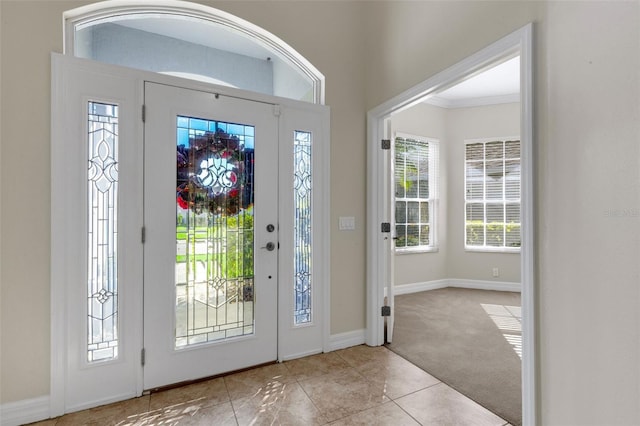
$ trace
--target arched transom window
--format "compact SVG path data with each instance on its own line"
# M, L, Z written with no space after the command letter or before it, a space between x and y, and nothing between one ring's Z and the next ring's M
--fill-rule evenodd
M324 77L315 67L283 41L272 34L246 21L222 11L195 3L169 0L150 5L139 2L105 1L82 7L65 13L65 54L128 67L167 74L225 85L260 93L320 104L324 103Z

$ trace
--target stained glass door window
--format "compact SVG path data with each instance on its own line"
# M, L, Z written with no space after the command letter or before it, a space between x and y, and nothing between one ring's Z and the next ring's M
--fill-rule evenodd
M177 116L176 181L176 290L176 326L175 347L180 348L190 345L252 334L254 330L254 145L255 130L253 126L184 116Z
M296 131L294 135L294 236L295 243L294 260L294 323L297 325L312 322L312 273L311 269L312 253L312 161L311 157L312 147L312 132Z

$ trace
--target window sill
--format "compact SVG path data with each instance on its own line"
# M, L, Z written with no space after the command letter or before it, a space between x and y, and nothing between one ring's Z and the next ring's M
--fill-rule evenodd
M475 247L465 246L465 252L478 252L491 253L514 254L520 254L521 250L520 247L516 248L484 247Z
M425 248L407 249L405 248L401 249L397 249L397 247L394 251L396 255L417 254L431 253L435 253L439 251L439 247L435 247L431 248Z

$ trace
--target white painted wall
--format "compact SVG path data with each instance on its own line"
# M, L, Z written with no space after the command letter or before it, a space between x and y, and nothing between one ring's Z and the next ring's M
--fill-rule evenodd
M327 77L326 102L332 107L331 188L332 245L331 332L335 334L361 330L365 323L365 113L369 110L531 21L535 23L536 90L537 264L539 423L545 425L631 425L640 423L640 236L640 131L640 6L638 2L451 1L379 2L269 1L205 2L239 16L277 35L299 51ZM4 0L0 2L1 109L2 113L0 181L1 223L0 402L7 403L49 394L49 271L50 51L62 52L62 12L90 1L26 1ZM338 232L338 216L355 216L356 231Z

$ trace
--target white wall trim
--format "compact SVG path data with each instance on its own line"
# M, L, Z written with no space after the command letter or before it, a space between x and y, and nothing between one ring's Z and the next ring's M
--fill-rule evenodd
M0 405L0 423L4 426L17 426L47 419L50 417L50 396L42 396L38 397L14 402L7 403Z
M451 287L472 289L500 291L517 292L521 292L522 284L515 282L509 282L491 281L481 280L459 279L453 278L449 280L450 286Z
M330 336L330 340L329 351L333 351L343 349L354 346L360 345L365 343L365 329L356 330L342 333L335 334Z
M288 361L296 359L314 355L318 354L323 352L322 348L312 350L298 353L286 355L287 356L283 356L282 361Z
M435 280L423 282L410 283L406 284L399 285L395 285L393 293L396 295L410 294L423 291L426 291L450 287L450 283L448 279L442 279L440 280Z
M521 292L522 284L515 282L507 282L480 280L461 279L451 278L453 279L445 279L397 285L394 288L394 295L410 294L423 291L427 291L449 287L456 288L461 288L498 291Z

